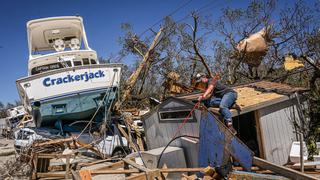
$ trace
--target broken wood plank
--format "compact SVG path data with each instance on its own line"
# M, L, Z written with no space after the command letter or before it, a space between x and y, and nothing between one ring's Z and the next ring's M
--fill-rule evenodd
M130 165L135 168L139 169L139 170L144 172L149 171L151 170L147 168L140 165L129 159L123 159L124 162Z
M72 179L75 180L82 180L78 172L77 172L73 170L71 170L72 175Z
M60 173L37 173L37 178L61 178L61 179L65 178L65 174L63 173L64 174Z
M138 174L132 175L130 176L125 178L125 180L147 180L147 177L146 172L143 172Z
M273 180L289 180L288 178L281 176L266 174L255 173L251 172L239 171L234 171L230 173L228 177L230 179L256 179Z
M153 171L157 170L162 173L169 173L186 172L202 172L204 168L178 168L160 169L147 169L141 168L145 171L142 172L146 172ZM116 169L116 170L111 169L107 170L101 170L99 169L91 170L91 174L120 174L135 173L139 173L142 171L137 168L138 169L128 169L120 170ZM138 167L140 168L142 167Z
M139 147L140 151L144 151L145 150L143 145L143 141L140 133L138 136L137 134L137 143Z
M152 170L148 172L144 172L137 174L127 177L126 176L126 180L151 180L149 179L154 180L152 179L164 180L161 176L159 170Z
M70 156L71 157L75 157L75 155L73 154L53 154L39 153L38 156L38 158L49 158L47 159L56 158L66 158Z
M169 173L184 172L203 172L204 168L170 168L166 169L160 169L160 172L163 173Z
M263 169L271 170L272 171L276 173L285 177L286 177L297 180L316 180L317 178L311 176L289 168L275 164L260 158L256 157L254 157L253 160L253 164Z
M65 178L68 179L69 178L70 170L70 154L68 154L68 156L66 158L66 169Z
M123 159L124 162L129 165L139 170L140 171L142 171L146 173L147 179L156 179L154 178L162 179L161 174L159 169L149 169L145 167L140 165L129 159Z
M100 171L105 170L110 170L114 169L123 168L124 166L124 162L122 161L118 161L120 162L113 163L113 164L102 167L95 169L96 170L102 170Z
M85 148L91 150L92 151L101 157L103 157L100 152L101 151L99 151L96 149L95 148L92 144L89 144L83 143L79 141L77 141L77 143L80 147L81 145L81 148Z
M89 166L101 163L108 162L113 160L115 159L109 158L106 159L98 160L91 162L83 163L79 164L79 166L84 167L85 166Z
M121 170L91 170L91 174L93 175L104 174L127 174L136 173L140 173L141 171L137 169L125 169Z
M70 138L61 139L57 139L44 142L39 143L35 143L34 146L35 147L39 147L55 144L60 144L73 141L75 138L76 137L68 137Z
M126 138L132 148L137 152L138 150L134 143L131 141L130 140L129 136L128 135L125 131L121 126L122 125L118 124L118 128L123 136ZM127 130L130 131L130 130L131 129Z
M92 180L91 171L92 170L80 170L79 173L81 180Z

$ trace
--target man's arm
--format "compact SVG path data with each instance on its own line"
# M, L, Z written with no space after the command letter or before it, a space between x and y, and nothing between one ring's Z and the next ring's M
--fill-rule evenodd
M214 87L214 85L213 84L209 84L208 88L206 89L205 93L198 98L198 101L200 101L204 99L213 91Z

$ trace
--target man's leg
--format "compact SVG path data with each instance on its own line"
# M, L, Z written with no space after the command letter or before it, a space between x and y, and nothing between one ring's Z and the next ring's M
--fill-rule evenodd
M204 101L204 105L207 107L219 107L222 99L221 98L213 97Z
M232 124L232 114L229 109L235 101L237 98L237 94L234 92L228 92L230 93L226 93L222 98L219 107L219 111L221 114L226 124L227 124L231 123L232 126Z

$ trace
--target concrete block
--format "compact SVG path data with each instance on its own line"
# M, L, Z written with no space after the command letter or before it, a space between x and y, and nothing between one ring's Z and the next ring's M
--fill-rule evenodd
M169 146L163 154L160 161L159 166L160 169L165 163L168 168L185 168L186 166L186 162L183 149L179 147L171 147ZM157 162L164 147L159 147L161 148L154 149L147 151L141 152L142 154L143 159L146 164L147 167L151 169L156 168L157 164ZM180 179L181 177L181 173L170 173L167 178L170 179Z

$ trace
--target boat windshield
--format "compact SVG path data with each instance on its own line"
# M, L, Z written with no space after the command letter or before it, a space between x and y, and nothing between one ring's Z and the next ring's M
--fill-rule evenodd
M97 64L96 60L92 59L89 60L88 58L84 58L81 60L73 60L73 63L70 61L59 62L43 65L35 67L31 69L31 75L33 75L48 71L58 69L70 67L80 66L93 64Z

